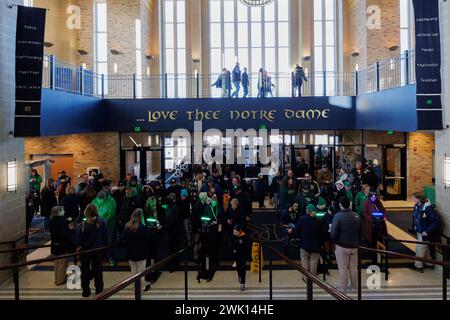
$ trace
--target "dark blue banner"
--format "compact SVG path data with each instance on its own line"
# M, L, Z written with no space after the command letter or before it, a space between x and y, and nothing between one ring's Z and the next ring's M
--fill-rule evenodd
M441 83L441 54L440 31L439 4L439 0L413 0L415 16L416 46L416 71L417 93L417 108L418 130L437 129L442 129L442 105L441 96L442 92Z
M194 121L201 121L204 130L214 128L219 130L260 128L288 130L312 130L345 129L351 130L355 128L355 97L308 97L310 98L232 99L168 99L106 100L102 106L106 122L106 128L110 131L128 132L136 130L149 131L172 131L178 129L194 130Z
M40 124L41 106L44 44L46 9L18 6L16 33L16 98L15 121L14 135L17 137L36 136L40 136Z

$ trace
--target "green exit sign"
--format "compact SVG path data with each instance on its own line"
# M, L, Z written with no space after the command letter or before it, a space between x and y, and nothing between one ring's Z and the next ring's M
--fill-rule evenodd
M386 134L390 135L394 135L394 131L392 130L390 130L386 132L388 133Z
M262 130L267 130L268 129L266 125L262 124L264 125L260 125L259 129Z
M134 128L134 132L141 132L142 130L141 126L135 126Z

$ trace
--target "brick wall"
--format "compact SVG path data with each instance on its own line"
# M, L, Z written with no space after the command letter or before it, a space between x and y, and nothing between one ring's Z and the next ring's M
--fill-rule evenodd
M450 189L444 190L444 167L443 162L445 154L450 155L450 129L444 129L446 130L436 132L436 185L437 207L444 221L444 232L447 236L450 235ZM441 38L442 48L442 56L443 98L442 100L444 109L444 127L450 125L450 2L439 1L440 3Z
M17 239L25 233L25 191L24 187L25 181L24 150L24 144L23 139L14 139L9 133L14 129L15 91L15 41L16 17L17 7L10 9L7 6L11 4L22 4L22 1L0 0L0 101L0 242L8 241ZM12 161L17 158L18 174L18 188L17 192L7 192L7 171L6 167L8 161ZM4 265L10 263L10 255L0 255L0 265ZM10 271L0 272L0 283L11 275ZM11 248L4 246L0 246L0 250Z
M45 154L55 155L62 154L68 154L73 155L74 165L73 171L75 178L85 172L88 167L99 167L105 176L107 178L117 182L120 177L120 145L118 133L93 133L87 134L70 135L53 137L29 138L25 140L25 156L28 160L30 155Z
M408 199L413 192L422 192L424 186L431 185L433 184L433 154L435 150L435 141L434 134L424 133L408 133L407 154L407 176L408 186L407 193Z

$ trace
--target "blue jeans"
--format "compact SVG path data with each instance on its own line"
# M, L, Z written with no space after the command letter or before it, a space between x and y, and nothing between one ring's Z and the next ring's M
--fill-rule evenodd
M238 98L239 97L240 85L240 81L233 81L233 84L235 88L235 90L231 95L232 99L234 97Z
M249 92L248 90L248 86L243 86L243 98L246 98L247 97Z

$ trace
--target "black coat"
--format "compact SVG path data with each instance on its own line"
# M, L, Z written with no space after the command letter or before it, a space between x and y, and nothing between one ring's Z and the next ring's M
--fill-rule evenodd
M41 216L48 217L50 216L52 208L56 206L57 206L57 199L55 193L55 191L46 187L42 189L41 194Z
M244 226L246 223L246 216L245 212L240 209L239 206L235 211L230 205L226 213L226 220L232 219L232 224L233 226L238 225Z
M299 218L296 227L296 234L298 235L300 240L299 244L300 248L305 250L309 253L320 253L321 249L323 243L326 238L326 230L323 223L318 219L307 215Z
M150 246L152 239L152 234L148 227L141 225L134 231L125 231L124 240L126 244L127 250L127 256L128 260L135 261L141 261L147 259L150 251Z
M66 220L65 216L57 216L52 218L49 225L51 241L51 255L60 255L68 253L74 249L73 239L74 235L74 231L69 229Z
M76 194L71 194L64 196L61 201L61 206L63 206L64 207L65 217L69 217L73 219L74 220L79 216L80 212L80 197Z
M193 232L197 232L201 226L200 218L201 218L204 213L206 206L207 205L203 203L199 200L193 205L192 212L192 221L191 219L192 228Z

